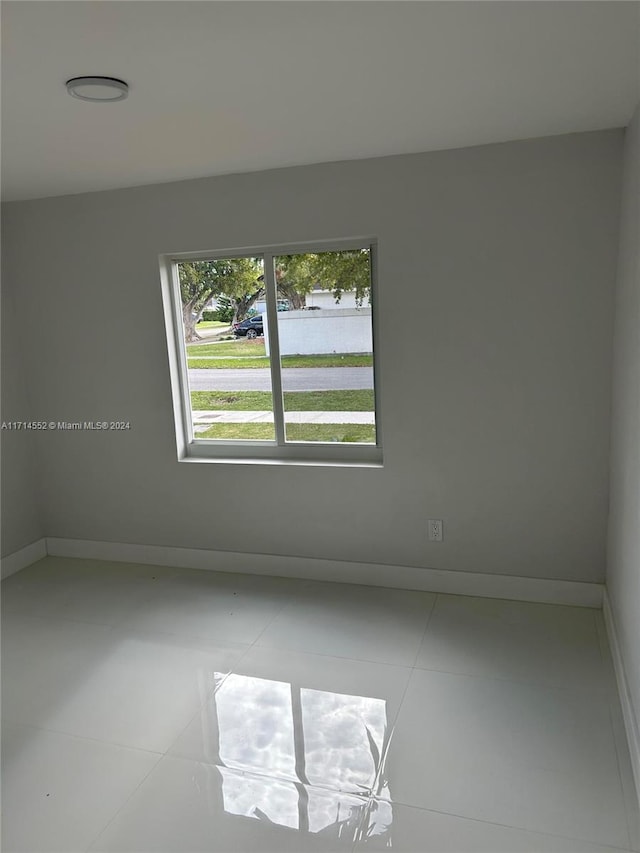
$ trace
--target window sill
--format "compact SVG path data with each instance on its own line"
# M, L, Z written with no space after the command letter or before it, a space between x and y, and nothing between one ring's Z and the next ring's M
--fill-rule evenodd
M256 452L256 445L238 453L236 448L227 447L221 452L222 448L208 448L204 454L200 445L194 453L193 447L178 456L178 462L247 465L296 466L317 467L376 468L383 468L382 448L371 447L345 448L346 453L326 453L324 447L319 453L317 448L296 447L287 449L288 455L282 455L282 447L275 452L270 448L270 452Z
M177 461L189 463L254 465L321 467L346 468L366 468L381 469L385 466L382 461L345 461L341 460L279 459L228 457L185 457Z

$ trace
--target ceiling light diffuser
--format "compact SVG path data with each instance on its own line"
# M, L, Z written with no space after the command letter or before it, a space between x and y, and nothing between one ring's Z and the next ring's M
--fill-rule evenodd
M86 76L72 78L66 81L66 87L69 94L76 98L86 101L103 102L110 102L123 100L127 97L129 88L127 83L117 78L98 76Z

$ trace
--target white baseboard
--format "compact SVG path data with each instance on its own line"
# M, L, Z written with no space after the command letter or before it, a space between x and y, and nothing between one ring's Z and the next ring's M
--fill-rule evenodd
M445 593L600 608L602 604L603 584L441 570L434 569L300 557L282 556L158 546L56 538L47 538L47 551L50 555L159 565L228 572L233 572L359 584Z
M0 577L4 578L13 574L41 559L47 555L46 539L42 538L1 559Z
M633 706L628 682L613 613L606 588L603 597L603 616L614 667L625 726L632 768L638 796L640 798L640 728L637 714Z

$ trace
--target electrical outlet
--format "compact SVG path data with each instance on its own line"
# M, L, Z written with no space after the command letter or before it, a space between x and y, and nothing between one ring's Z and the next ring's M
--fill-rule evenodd
M440 519L428 519L428 539L431 541L441 542L443 539L443 521Z

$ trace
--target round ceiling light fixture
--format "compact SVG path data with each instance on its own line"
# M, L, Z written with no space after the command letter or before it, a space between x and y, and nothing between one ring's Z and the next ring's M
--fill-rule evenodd
M83 76L72 78L66 81L66 88L71 96L85 101L102 102L108 102L121 101L127 97L129 89L128 83L116 78L101 76Z

